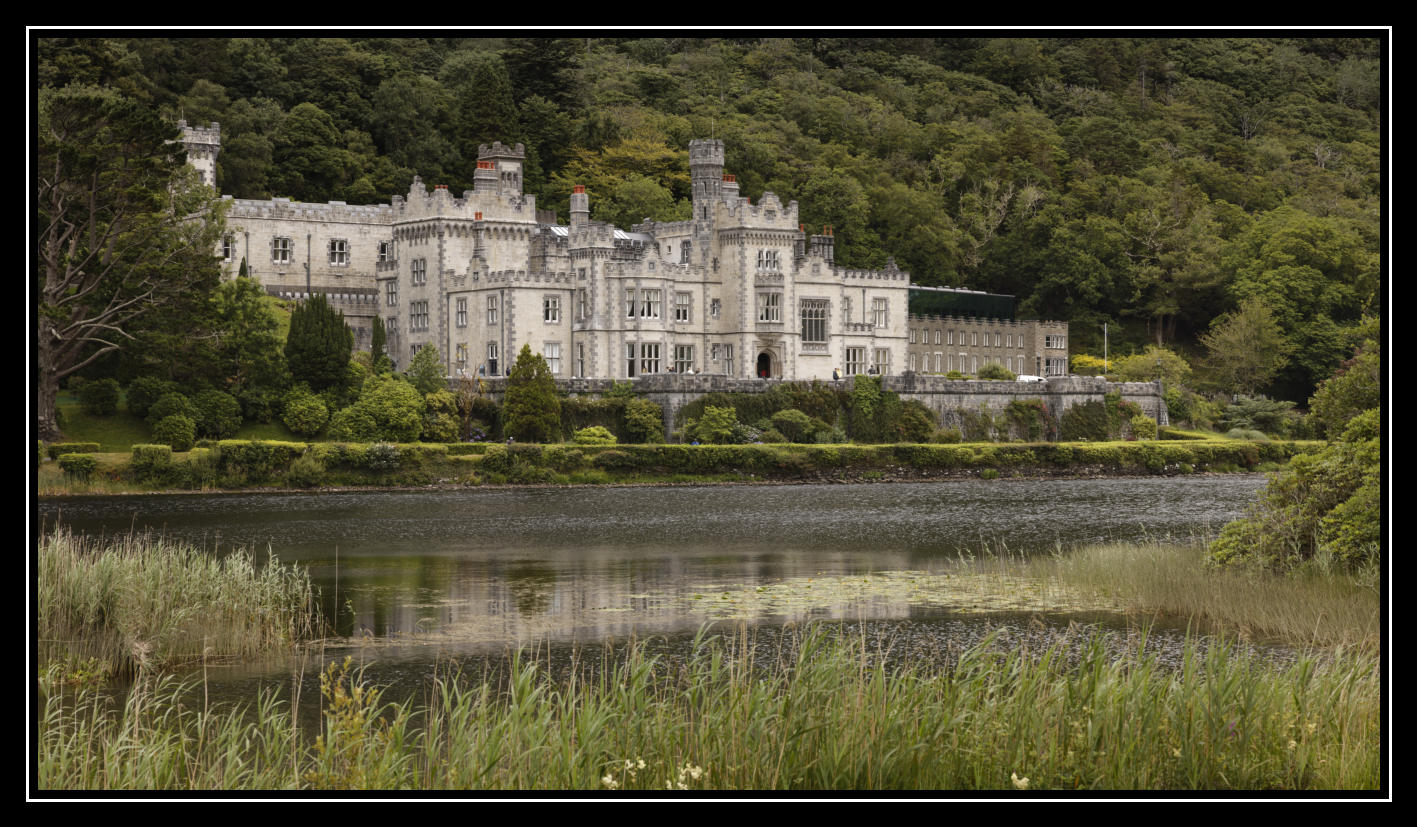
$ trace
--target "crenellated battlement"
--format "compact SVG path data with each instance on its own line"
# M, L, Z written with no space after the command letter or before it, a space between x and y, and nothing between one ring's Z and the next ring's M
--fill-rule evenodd
M226 219L252 218L321 221L352 223L393 224L394 212L392 205L350 205L340 201L331 201L323 204L293 201L289 198L279 197L267 200L235 199L230 196L223 196L223 200L231 204Z

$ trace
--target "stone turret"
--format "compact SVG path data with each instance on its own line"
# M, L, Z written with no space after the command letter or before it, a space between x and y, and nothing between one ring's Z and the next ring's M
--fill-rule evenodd
M697 216L704 207L716 202L722 193L724 158L724 143L720 140L710 139L691 140L689 144L693 202Z
M504 195L522 195L522 172L525 159L525 147L520 142L513 147L509 147L495 140L492 145L480 145L478 151L479 175L484 162L491 163L497 174L495 178L498 191ZM482 187L476 184L477 178L475 178L476 189L480 191Z
M188 126L186 120L178 120L177 125L183 134L181 140L187 152L188 163L200 173L203 183L216 188L216 159L220 150L220 131L218 122L213 122L207 127Z

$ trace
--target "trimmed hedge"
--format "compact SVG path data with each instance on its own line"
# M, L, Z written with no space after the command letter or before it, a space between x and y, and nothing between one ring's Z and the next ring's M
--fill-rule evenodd
M47 445L48 456L52 459L56 459L63 454L99 453L101 447L99 443L85 442L61 442Z
M1189 473L1193 471L1255 469L1266 463L1282 463L1318 442L1150 441L1088 443L749 445L622 444L611 446L584 445L388 443L307 443L224 440L174 468L171 448L164 445L134 445L130 468L139 477L168 483L242 485L281 481L311 487L334 479L344 484L423 484L441 478L467 479L470 468L493 483L566 482L564 475L587 470L652 476L733 475L794 479L849 471L875 478L909 469L925 472L964 472L1077 469L1087 473Z
M58 464L65 473L80 479L87 479L97 467L97 461L95 457L89 454L71 453L65 453L58 456Z

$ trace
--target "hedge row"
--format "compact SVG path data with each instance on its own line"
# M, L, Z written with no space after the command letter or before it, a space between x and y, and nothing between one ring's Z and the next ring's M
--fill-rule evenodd
M135 479L174 486L285 484L312 487L327 484L413 484L441 479L471 479L473 471L489 482L553 482L554 476L593 470L615 474L648 475L747 475L786 478L875 469L936 471L941 470L1057 469L1076 468L1115 473L1165 473L1190 471L1254 469L1265 463L1281 463L1313 445L1299 442L1153 441L1096 443L748 445L567 445L302 443L226 440L194 450L178 463L166 445L135 445L127 471Z
M59 442L49 444L46 449L50 459L56 460L61 454L68 454L99 453L101 444L90 442Z

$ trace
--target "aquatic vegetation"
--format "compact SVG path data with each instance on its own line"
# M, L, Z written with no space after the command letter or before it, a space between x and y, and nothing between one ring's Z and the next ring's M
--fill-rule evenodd
M985 641L945 667L875 665L862 643L806 627L793 656L764 665L726 639L700 637L693 658L669 672L641 645L599 676L556 680L519 655L503 684L443 675L423 703L388 704L346 664L328 670L323 728L313 744L302 737L282 703L264 694L254 708L205 710L182 705L182 692L171 682L142 682L121 712L89 692L68 703L55 694L43 698L38 734L38 782L41 789L272 789L334 786L349 789L538 789L635 790L728 789L1141 790L1376 789L1381 782L1381 671L1375 655L1344 650L1277 668L1222 645L1187 649L1179 669L1165 668L1141 651L1118 658L1095 633L1074 641L1082 657L1066 658L1056 646L1042 651L1002 650Z

